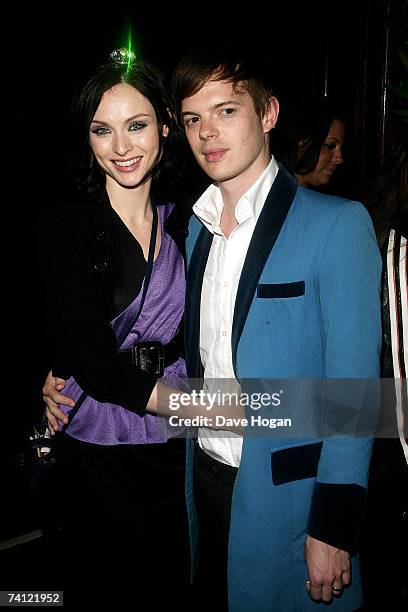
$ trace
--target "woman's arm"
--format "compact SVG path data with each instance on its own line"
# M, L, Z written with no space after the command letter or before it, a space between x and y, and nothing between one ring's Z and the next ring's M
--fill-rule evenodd
M40 262L43 273L43 288L46 298L47 323L52 326L47 335L60 347L59 353L64 359L58 358L58 362L64 361L64 370L69 363L69 372L85 392L99 401L115 403L141 415L145 414L145 408L158 378L133 366L130 360L118 352L116 338L109 323L115 278L114 262L109 261L109 255L98 262L98 253L94 244L97 239L92 220L86 210L79 212L76 207L65 216L60 214L50 214L42 221L40 229ZM50 358L54 364L55 348ZM56 369L54 373L58 374L60 370Z

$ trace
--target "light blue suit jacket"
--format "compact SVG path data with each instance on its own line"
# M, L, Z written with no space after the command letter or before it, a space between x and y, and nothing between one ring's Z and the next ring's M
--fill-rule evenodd
M259 217L245 260L236 297L232 334L233 369L243 388L247 379L319 379L378 378L379 358L381 339L380 298L381 261L371 221L364 207L356 202L324 195L297 187L291 176L281 167ZM275 435L255 436L247 432L244 436L242 457L233 492L228 561L229 601L231 612L318 609L305 590L307 570L303 555L306 533L353 553L364 504L372 440L367 437L338 436L319 438L309 437L280 437ZM213 235L193 216L187 241L188 273L186 308L186 358L189 377L197 378L203 375L199 349L200 305L202 280ZM358 560L353 556L352 586L330 604L337 610L353 610L362 604ZM192 486L192 464L193 444L191 440L188 449L188 476L186 486L193 552L195 548L196 523Z

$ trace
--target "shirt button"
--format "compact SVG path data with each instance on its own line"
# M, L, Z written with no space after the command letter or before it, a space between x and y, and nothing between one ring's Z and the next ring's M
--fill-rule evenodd
M229 286L229 282L227 281L226 280L223 284L224 287L228 287Z
M222 332L222 336L225 336L223 337L227 336L227 332L225 330L223 331Z

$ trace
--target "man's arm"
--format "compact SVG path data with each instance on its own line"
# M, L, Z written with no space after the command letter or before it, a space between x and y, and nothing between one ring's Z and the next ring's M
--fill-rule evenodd
M167 417L176 416L180 419L192 419L197 416L206 418L208 427L215 429L221 429L234 432L242 435L244 427L245 413L240 403L240 388L238 387L236 393L236 400L225 405L210 405L204 398L198 402L193 396L159 382L154 387L146 407L147 412ZM71 407L75 407L75 401L61 393L65 385L65 380L54 376L50 371L43 386L43 398L46 405L46 414L51 433L57 432L61 422L67 425L68 417L59 409L59 404ZM219 416L223 417L219 425L216 420ZM178 401L182 395L184 401ZM173 408L176 402L177 409ZM226 424L227 419L230 424Z
M328 233L319 275L319 290L325 342L325 366L327 379L376 379L379 375L379 358L381 343L380 293L381 260L371 221L361 204L349 202L340 212ZM319 463L316 483L310 511L308 534L305 551L305 555L311 581L310 593L313 598L329 601L333 593L332 588L347 584L350 578L349 555L354 552L365 503L369 463L371 455L372 439L356 435L337 435L324 438ZM376 405L362 404L358 409L376 411Z

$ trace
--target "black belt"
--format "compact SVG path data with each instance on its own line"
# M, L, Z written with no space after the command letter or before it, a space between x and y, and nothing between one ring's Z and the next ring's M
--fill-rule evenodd
M120 352L126 359L130 359L132 364L148 374L157 376L159 379L163 376L165 368L178 360L181 354L180 345L180 335L178 333L170 342L165 345L158 341L142 342L137 343L129 350Z

